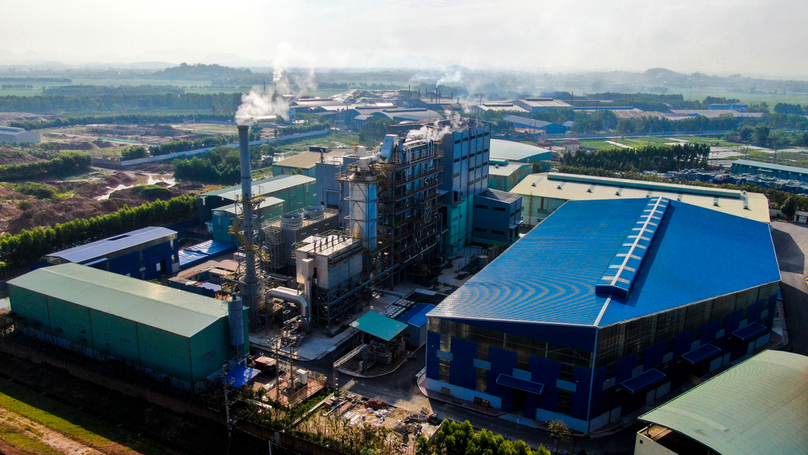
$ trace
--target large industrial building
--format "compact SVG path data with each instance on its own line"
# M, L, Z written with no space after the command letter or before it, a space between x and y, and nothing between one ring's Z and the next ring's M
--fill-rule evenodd
M179 258L177 238L177 232L163 227L147 227L94 242L53 253L47 255L46 260L51 264L75 263L145 280L156 279L166 274L176 273L179 269Z
M453 256L472 241L473 233L473 202L474 196L488 189L491 138L490 123L471 121L460 127L456 127L442 137L440 146L443 153L441 182L440 189L443 194L439 201L445 206L441 208L446 233L443 237L443 252L448 256Z
M744 191L645 181L556 173L541 173L529 175L509 192L523 198L524 225L534 226L563 205L566 201L644 198L658 196L762 222L770 222L768 199L762 193L749 193Z
M532 173L533 168L532 164L516 162L498 161L492 158L490 162L489 171L489 188L502 191L509 192L525 178Z
M689 376L698 376L741 361L769 341L780 277L769 225L674 200L651 198L567 202L429 313L425 386L430 390L542 421L562 419L574 430L589 433L628 416L657 399L681 388Z
M634 455L687 455L694 454L755 455L763 453L782 454L808 454L808 439L806 433L808 419L808 357L798 354L767 350L725 371L639 418L651 424L637 433Z
M238 303L234 307L244 312L231 323L228 317L228 302L202 296L76 264L63 264L33 271L8 282L12 310L27 332L92 357L119 359L158 375L169 376L179 386L190 388L220 370L225 362L244 352L244 340L248 339L245 321L248 312Z
M331 151L325 148L319 147L310 147L309 151L305 151L280 161L273 163L273 176L300 174L316 178L316 164L344 155L352 151L351 149L339 149Z
M251 195L255 197L274 197L284 201L283 209L284 213L302 209L307 206L315 205L316 182L314 178L302 175L283 175L251 182ZM241 186L234 186L204 193L199 195L200 213L201 222L211 222L214 209L235 203L241 196Z
M497 139L492 139L490 146L490 155L492 160L513 162L530 163L546 163L548 167L553 154L550 150L519 142Z

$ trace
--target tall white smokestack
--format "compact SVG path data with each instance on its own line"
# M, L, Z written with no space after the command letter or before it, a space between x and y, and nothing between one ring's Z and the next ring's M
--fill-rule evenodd
M257 282L255 262L253 226L253 212L251 188L251 172L249 142L249 125L238 125L242 193L241 198L243 209L243 223L244 235L247 241L245 248L245 273L241 290L242 303L249 308L251 317L257 312L256 301Z

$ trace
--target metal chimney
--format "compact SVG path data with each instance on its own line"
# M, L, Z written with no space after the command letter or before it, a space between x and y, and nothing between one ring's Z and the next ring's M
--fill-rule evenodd
M251 317L257 311L256 302L257 284L254 247L253 222L253 212L251 188L251 172L249 142L249 125L238 125L242 193L241 198L243 210L243 223L244 235L247 241L245 247L245 273L241 289L242 303L249 308Z

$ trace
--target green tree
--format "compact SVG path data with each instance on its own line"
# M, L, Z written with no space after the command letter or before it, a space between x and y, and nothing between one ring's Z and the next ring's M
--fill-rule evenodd
M571 432L565 422L561 420L554 420L548 423L548 427L551 433L551 437L555 440L555 446L554 453L558 454L558 450L560 443L571 441Z
M752 142L758 145L762 146L766 146L769 142L770 128L768 125L762 124L755 127L752 133Z
M797 204L795 199L791 195L785 199L785 200L781 207L781 211L788 219L792 219L796 213L797 209Z

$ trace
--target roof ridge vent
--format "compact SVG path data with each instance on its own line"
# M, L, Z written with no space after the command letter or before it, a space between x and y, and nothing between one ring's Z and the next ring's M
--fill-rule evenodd
M611 261L603 275L596 285L596 293L626 299L628 295L635 278L656 234L659 225L662 221L671 200L660 197L653 197L648 202L615 256Z

